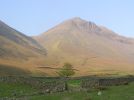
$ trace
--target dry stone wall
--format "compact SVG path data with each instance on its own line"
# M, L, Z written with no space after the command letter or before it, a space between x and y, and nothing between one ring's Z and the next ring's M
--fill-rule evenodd
M32 86L32 87L40 89L43 93L59 92L62 92L66 90L67 88L66 82L62 80L63 81L58 80L60 81L45 82L38 80L34 78L26 77L0 77L0 82L14 83L18 83L25 84Z
M94 88L102 86L108 86L119 85L123 85L127 84L131 82L134 82L134 77L129 77L127 78L99 78L87 79L82 81L81 86L83 88Z

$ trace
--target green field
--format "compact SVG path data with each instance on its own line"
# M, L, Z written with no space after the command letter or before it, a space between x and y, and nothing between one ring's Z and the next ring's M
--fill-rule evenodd
M102 90L102 95L99 96L97 95L98 91L86 92L80 92L66 93L62 93L50 94L39 96L35 96L31 97L31 100L134 100L134 83L131 83L131 84L123 86L116 86L108 87L108 89L103 91Z
M115 86L107 87L107 89L102 91L102 95L98 96L97 94L98 92L97 90L93 90L89 92L83 92L85 91L79 92L67 92L69 91L64 92L48 94L41 94L39 90L36 88L31 87L31 86L18 83L0 83L0 99L3 98L18 98L22 98L20 99L25 98L25 100L134 100L134 83L131 83L128 85ZM68 83L69 86L77 88L78 86L79 88L80 81L78 80L69 80Z
M33 93L38 91L38 90L31 87L31 86L18 83L0 83L0 98L7 97L18 97L26 95L30 95L33 94Z

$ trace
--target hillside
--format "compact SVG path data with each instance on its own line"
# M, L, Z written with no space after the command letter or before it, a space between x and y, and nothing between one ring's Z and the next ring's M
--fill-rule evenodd
M100 74L117 74L121 73L126 74L130 74L134 72L134 43L134 39L128 38L121 36L105 27L96 25L95 23L86 21L80 18L74 18L69 20L68 20L43 33L33 38L37 40L42 46L46 48L47 52L47 56L46 63L47 65L55 68L60 68L58 67L64 64L62 63L68 62L72 64L78 71L76 72L78 76L79 75Z
M26 71L27 72L31 72L28 74L31 74L34 70L36 73L36 67L38 66L39 58L42 59L44 59L46 55L46 50L38 44L35 40L30 37L26 36L20 32L12 28L1 21L0 22L0 68L1 72L0 74L5 73L10 73L10 76L11 75L17 73ZM15 70L17 71L12 71L12 70L16 69ZM10 71L12 72L11 74Z

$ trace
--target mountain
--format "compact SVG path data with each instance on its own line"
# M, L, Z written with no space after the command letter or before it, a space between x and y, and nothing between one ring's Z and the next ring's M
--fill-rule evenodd
M19 74L23 75L23 73L26 74L32 74L32 71L36 72L36 70L35 66L38 66L39 59L41 59L45 58L46 54L46 50L35 40L30 37L26 36L20 32L12 28L4 23L5 22L0 21L0 71L1 69L0 74L8 75L5 73L9 73L10 75L18 73L19 76Z
M59 66L63 65L63 63L67 62L72 64L77 71L76 70L76 75L80 75L99 74L128 74L134 74L134 39L121 36L105 27L97 25L95 23L83 20L84 19L78 18L77 17L66 21L43 33L37 36L33 37L41 45L46 48L47 52L47 56L46 63L47 65L55 68L59 68Z

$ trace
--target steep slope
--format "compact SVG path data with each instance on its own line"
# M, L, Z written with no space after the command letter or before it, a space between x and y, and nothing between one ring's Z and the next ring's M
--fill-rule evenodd
M45 58L46 54L46 50L38 44L35 40L30 37L26 36L23 34L10 27L1 21L0 22L0 66L1 64L0 68L4 69L3 68L5 68L1 66L11 66L15 67L14 69L27 70L35 71L37 70L33 67L36 66L37 66L38 60L39 57L41 59ZM5 71L3 72L8 73L9 70L8 69L7 72L5 72L7 70L3 70ZM17 71L16 73L18 73ZM15 74L14 72L13 74Z
M91 22L89 22L79 18L73 18L62 23L42 34L38 36L34 37L41 45L46 47L47 51L48 51L47 60L48 65L53 67L56 66L62 65L63 63L68 62L72 64L75 68L79 70L77 73L79 74L77 75L86 75L94 73L116 73L120 72L133 73L134 71L134 66L133 68L134 62L134 40L132 39L117 35L117 34L110 30L106 28L101 26L97 26L97 25Z

